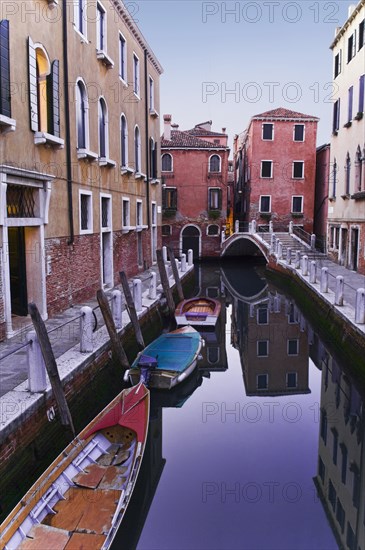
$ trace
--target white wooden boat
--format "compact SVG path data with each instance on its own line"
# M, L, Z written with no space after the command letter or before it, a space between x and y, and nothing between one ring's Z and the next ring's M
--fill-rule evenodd
M178 325L210 326L214 326L217 322L221 309L221 305L219 301L211 298L203 297L197 297L184 300L177 305L175 312L175 318Z
M137 478L147 438L150 404L150 395L148 390L142 383L121 392L67 447L55 460L21 500L0 527L1 537L1 548L7 550L74 550L80 549L94 550L108 550L123 518Z

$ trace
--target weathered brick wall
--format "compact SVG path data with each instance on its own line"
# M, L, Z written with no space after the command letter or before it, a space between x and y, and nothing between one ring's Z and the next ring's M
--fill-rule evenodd
M176 256L179 252L180 248L180 238L181 232L185 226L190 224L197 225L201 231L201 257L219 257L221 249L221 232L224 220L221 218L217 220L211 220L208 222L203 222L199 219L186 218L180 221L169 218L167 219L163 219L163 224L171 225L171 235L167 237L162 237L162 245L166 246L170 246L174 249ZM207 236L207 227L212 224L219 226L219 231L217 236Z

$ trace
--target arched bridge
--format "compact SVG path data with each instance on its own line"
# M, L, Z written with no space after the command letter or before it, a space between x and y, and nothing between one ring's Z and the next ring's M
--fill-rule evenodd
M269 246L258 234L252 233L234 233L222 243L221 250L221 257L226 256L263 256L268 263L269 259Z

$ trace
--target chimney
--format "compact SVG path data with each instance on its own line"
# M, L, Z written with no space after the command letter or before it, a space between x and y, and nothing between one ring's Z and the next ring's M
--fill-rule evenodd
M226 127L223 127L222 129L222 133L224 133L225 135L226 131Z
M172 140L171 139L171 122L172 116L169 114L167 114L163 116L164 122L164 139L168 141Z
M175 123L173 124L171 124L171 128L174 130L178 130L179 126L179 124Z

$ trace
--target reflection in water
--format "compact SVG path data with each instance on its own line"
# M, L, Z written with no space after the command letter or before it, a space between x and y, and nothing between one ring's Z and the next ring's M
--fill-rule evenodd
M362 400L351 377L323 345L291 298L282 294L264 278L262 268L236 264L202 265L197 269L197 293L222 300L222 316L215 330L204 330L206 344L199 367L187 381L172 392L152 392L151 425L147 448L137 486L128 511L127 520L119 532L113 548L137 548L142 550L171 549L185 550L189 549L326 550L342 547L357 550L365 550L364 533L365 510L364 451L364 416Z

